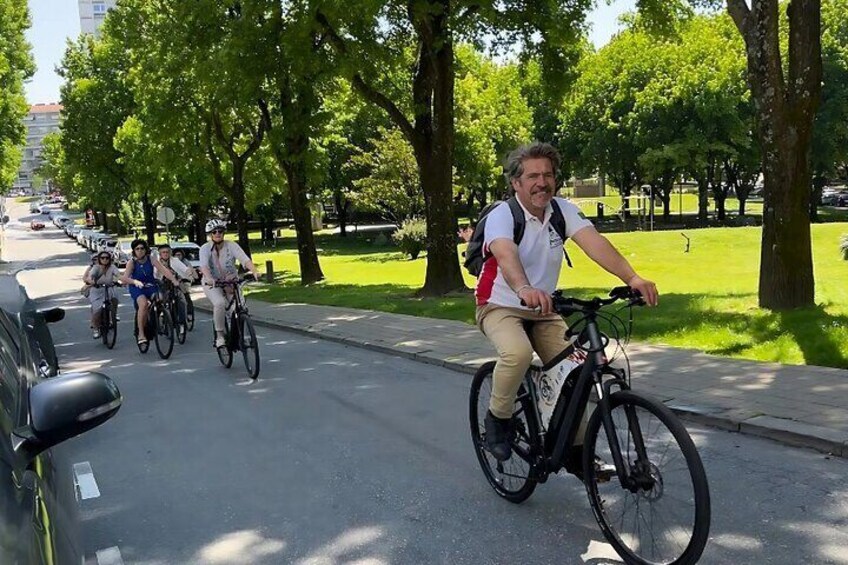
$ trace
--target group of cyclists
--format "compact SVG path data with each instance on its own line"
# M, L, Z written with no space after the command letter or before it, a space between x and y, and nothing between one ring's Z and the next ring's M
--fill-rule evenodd
M180 251L173 253L168 243L157 246L158 257L151 254L150 246L145 239L135 239L131 245L132 254L122 273L113 263L114 259L110 252L102 251L94 256L83 277L85 285L83 294L88 296L91 306L91 325L93 339L100 339L101 311L107 286L119 284L127 286L135 309L139 346L145 345L153 337L146 335L146 322L149 308L156 294L164 295L172 289L176 289L178 317L181 323L177 324L178 331L186 331L185 319L191 283L198 277L194 269L186 264ZM225 240L227 221L213 218L206 225L205 230L209 241L200 248L200 266L202 287L213 308L213 314L216 348L224 346L225 311L228 303L226 292L232 292L232 287L221 284L238 280L237 262L258 280L259 276L253 263L240 246L235 242ZM112 293L113 310L117 310L118 298Z

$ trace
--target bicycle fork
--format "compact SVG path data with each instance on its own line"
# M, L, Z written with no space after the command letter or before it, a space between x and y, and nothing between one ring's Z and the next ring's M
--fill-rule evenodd
M597 409L601 411L602 424L606 434L618 478L622 486L634 494L640 489L647 490L653 488L654 480L650 472L650 465L635 407L631 405L624 405L628 426L627 430L628 444L632 438L636 454L635 464L631 467L629 461L625 462L618 439L617 429L613 421L609 398L613 384L626 389L626 384L619 378L610 379L604 383L601 379L603 375L599 375L599 379L596 383L596 389L599 396Z

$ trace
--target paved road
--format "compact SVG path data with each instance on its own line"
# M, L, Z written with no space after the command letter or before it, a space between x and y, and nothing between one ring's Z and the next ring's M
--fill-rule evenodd
M117 380L126 402L115 420L67 444L76 461L90 461L102 496L82 501L87 554L117 546L125 563L270 563L326 564L463 563L619 563L596 526L580 483L571 477L553 478L520 507L498 499L486 485L471 448L466 421L468 377L436 367L276 330L259 328L263 367L259 382L250 384L237 361L232 370L222 369L209 346L210 321L202 316L186 347L178 345L170 362L138 353L130 337L128 301L124 300L118 346L111 352L87 336L87 308L75 293L86 255L52 229L37 235L18 230L13 222L7 236L7 251L18 258L49 259L21 277L33 295L68 308L67 318L54 329L63 368L99 368ZM706 464L713 495L713 535L702 563L848 563L848 461L717 430L689 426Z

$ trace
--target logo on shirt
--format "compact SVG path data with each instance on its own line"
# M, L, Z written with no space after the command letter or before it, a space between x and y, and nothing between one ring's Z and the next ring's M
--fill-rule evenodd
M553 227L549 225L548 227L549 237L549 244L550 248L558 248L563 246L563 241L562 239Z

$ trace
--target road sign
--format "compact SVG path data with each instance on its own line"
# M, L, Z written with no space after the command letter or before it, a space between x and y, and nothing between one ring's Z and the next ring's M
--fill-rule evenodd
M173 222L175 218L174 210L168 207L162 207L157 210L156 216L159 222L167 225Z

